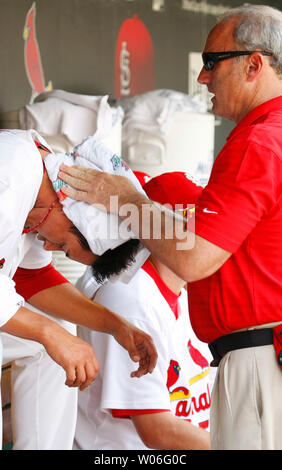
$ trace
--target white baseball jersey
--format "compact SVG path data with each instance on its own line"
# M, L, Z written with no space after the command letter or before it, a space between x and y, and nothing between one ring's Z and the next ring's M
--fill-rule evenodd
M95 297L96 301L124 317L129 321L152 336L158 353L157 365L152 374L148 374L139 379L130 377L130 373L137 368L127 353L110 335L99 333L83 328L79 328L79 335L92 344L100 365L98 377L85 391L79 393L78 417L74 449L125 449L129 450L146 449L129 416L137 411L142 413L166 410L172 411L178 418L187 420L206 429L209 428L210 391L209 376L209 365L210 355L207 345L200 343L192 331L189 320L186 291L184 289L179 298L165 285L156 272L153 276L141 268L127 285L118 281L114 283L109 282L99 289ZM148 260L143 267L148 266Z
M37 268L47 265L51 260L51 255L42 249L42 245L33 234L21 235L28 214L34 206L43 177L43 166L41 156L33 140L38 140L45 144L44 140L33 130L26 131L10 130L9 131L0 132L0 215L1 223L0 246L0 291L1 295L0 314L0 327L7 322L24 302L23 298L16 293L12 278L18 266L24 261L22 267Z

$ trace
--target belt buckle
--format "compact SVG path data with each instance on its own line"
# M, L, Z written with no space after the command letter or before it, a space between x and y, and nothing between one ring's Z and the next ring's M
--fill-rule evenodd
M211 367L218 367L221 360L221 358L216 358L218 359L213 359L210 364Z

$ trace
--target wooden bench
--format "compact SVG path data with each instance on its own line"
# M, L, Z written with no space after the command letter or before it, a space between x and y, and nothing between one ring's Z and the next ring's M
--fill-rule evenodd
M10 449L12 446L12 439L11 416L11 364L4 364L2 367L1 385L2 405L3 429L3 449L6 450Z

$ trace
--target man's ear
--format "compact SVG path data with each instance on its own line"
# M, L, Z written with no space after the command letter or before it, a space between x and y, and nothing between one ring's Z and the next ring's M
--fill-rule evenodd
M247 59L247 69L246 67L247 79L248 81L252 81L256 79L261 72L264 65L264 59L262 55L260 53L254 52L254 53L248 56Z

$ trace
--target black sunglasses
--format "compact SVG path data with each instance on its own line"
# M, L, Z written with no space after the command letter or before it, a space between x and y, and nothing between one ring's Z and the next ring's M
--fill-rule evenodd
M205 70L210 71L208 70L212 70L217 63L223 60L240 56L246 55L250 55L255 52L261 53L263 55L272 56L273 54L271 52L255 50L253 51L236 51L214 52L205 52L202 54L202 58L204 65Z

